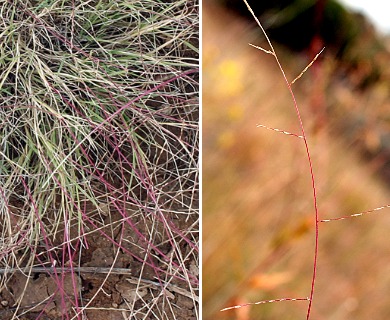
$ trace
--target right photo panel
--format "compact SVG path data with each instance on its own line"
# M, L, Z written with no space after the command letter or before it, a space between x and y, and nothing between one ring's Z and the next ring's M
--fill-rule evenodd
M379 8L369 4L358 6L351 1L332 0L288 1L204 0L202 8L202 68L203 72L202 121L203 133L202 144L202 230L203 234L202 267L202 307L204 320L297 319L360 319L390 319L390 305L388 297L390 282L388 231L390 222L390 27L380 14L388 5Z

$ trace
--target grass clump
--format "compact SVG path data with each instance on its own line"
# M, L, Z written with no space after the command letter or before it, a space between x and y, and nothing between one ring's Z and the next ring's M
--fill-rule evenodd
M114 304L129 317L172 318L177 310L173 304L183 296L189 299L188 311L196 315L198 230L198 164L198 5L191 1L166 2L88 1L47 1L1 1L0 90L0 267L2 272L0 290L5 305L3 312L5 318L26 313L76 318L109 308L97 299L105 284L120 295ZM114 273L117 268L131 269L138 280L131 298L118 289L126 271L111 281L110 271L98 281L87 276L87 264L89 269L106 267ZM44 276L43 287L48 288L51 280L57 285L39 304L28 299L28 288L41 278L35 270ZM142 280L156 282L155 287L141 290ZM100 282L96 290L85 290L85 282ZM185 291L178 295L171 287L181 287ZM96 259L102 249L106 260ZM50 304L58 300L57 309Z

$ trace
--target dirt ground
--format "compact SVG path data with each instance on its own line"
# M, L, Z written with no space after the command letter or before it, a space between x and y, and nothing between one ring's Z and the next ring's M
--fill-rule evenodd
M85 307L86 319L103 320L144 319L196 319L194 296L187 284L181 279L172 279L167 285L163 278L169 272L166 261L156 252L151 252L146 259L151 265L144 264L139 258L145 255L145 250L139 235L125 224L120 213L110 209L110 213L103 217L101 233L96 231L88 236L88 249L80 249L80 259L78 265L74 265L75 270L72 277L69 269L58 268L56 274L53 267L48 267L46 271L41 268L32 269L29 277L22 272L14 272L7 285L8 290L3 290L0 294L0 317L5 320L12 319L14 314L21 315L16 319L67 319L75 315L74 289L76 286L77 290L79 308ZM140 215L135 215L130 218L140 232L145 231L153 225L161 239L155 239L155 243L161 243L158 249L168 256L172 250L169 242L164 239L163 223L157 223ZM171 220L179 230L188 230L192 224L196 223L195 218L187 218L183 215L172 216ZM185 268L197 277L197 262L192 259L187 259ZM183 242L180 249L183 255L192 257L188 243ZM117 243L121 243L121 250L114 246L112 241L101 235L103 232L107 234L114 233L113 238ZM59 279L65 292L59 291L57 285ZM57 256L61 256L61 252L56 252ZM128 250L131 254L123 251Z

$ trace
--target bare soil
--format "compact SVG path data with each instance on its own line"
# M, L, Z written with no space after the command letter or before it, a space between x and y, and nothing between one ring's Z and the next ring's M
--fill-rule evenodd
M145 248L138 234L123 221L122 215L116 211L112 210L103 219L101 224L105 226L87 237L88 249L84 248L80 249L80 259L78 265L73 265L74 273L70 272L69 268L55 268L49 265L46 270L42 268L32 268L31 273L15 272L7 283L8 290L0 291L0 317L5 320L14 318L14 314L21 315L16 319L62 319L74 314L75 303L74 299L76 286L79 307L86 307L86 319L103 320L117 320L128 319L131 313L133 319L196 319L196 313L194 301L194 294L183 279L173 279L167 285L163 278L168 265L165 260L152 251L146 259L151 265L147 265L138 258L145 255ZM140 232L153 228L160 229L155 233L161 236L155 243L161 243L158 249L169 256L172 251L172 247L164 234L163 224L141 216L134 215L130 218ZM187 230L195 223L196 218L177 215L170 220L181 230ZM197 276L197 262L192 259L188 259L185 267ZM187 255L190 250L188 243L183 243L180 248L183 255ZM101 235L114 233L112 241ZM113 240L122 245L120 249L113 245ZM63 291L58 288L58 281L62 283ZM164 299L157 299L158 295L164 295ZM123 249L127 249L131 254L126 253ZM167 303L167 298L172 303ZM62 255L57 251L58 256ZM157 310L161 315L156 314Z

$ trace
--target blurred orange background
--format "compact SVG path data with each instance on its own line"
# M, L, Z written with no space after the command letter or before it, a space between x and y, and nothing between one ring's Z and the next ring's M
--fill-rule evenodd
M203 249L203 319L306 319L307 301L267 303L223 312L219 310L237 304L282 298L305 298L309 296L312 275L315 237L313 198L308 161L302 139L261 128L258 124L301 135L292 99L274 58L248 45L252 43L268 49L256 26L217 6L203 2ZM344 81L335 82L333 75L338 66L335 56L325 50L321 58L293 86L302 116L314 165L318 196L320 218L325 219L348 215L390 204L389 189L378 168L383 164L382 156L364 159L359 146L374 150L382 148L382 133L389 133L390 104L389 85L380 80L365 91L352 90ZM390 319L390 303L387 297L390 289L390 247L387 241L390 224L389 208L351 219L320 224L319 251L317 277L311 319ZM289 81L295 78L312 59L314 55L292 52L284 47L274 45ZM357 129L352 125L343 131L338 130L341 120L361 116L365 125Z

